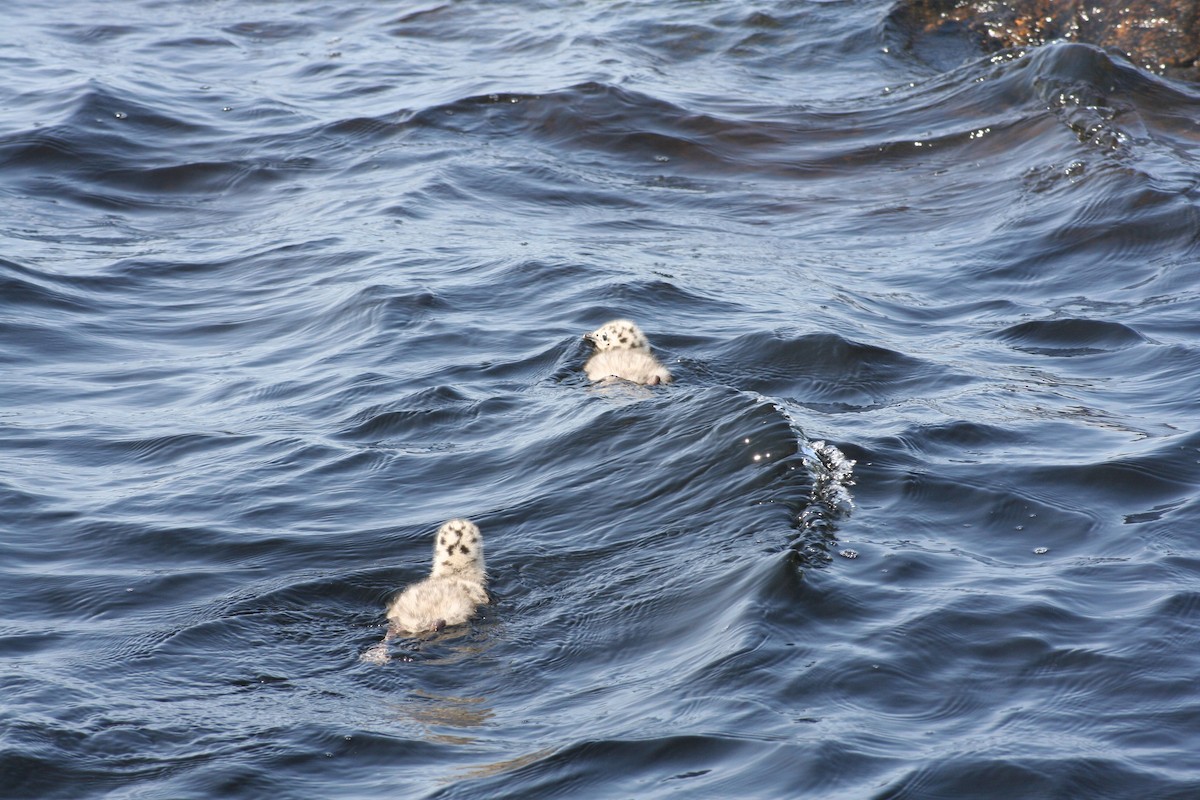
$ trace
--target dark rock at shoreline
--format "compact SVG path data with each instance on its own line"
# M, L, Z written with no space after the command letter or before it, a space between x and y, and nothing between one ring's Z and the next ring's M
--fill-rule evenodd
M1010 48L1034 46L1053 41L1082 42L1120 51L1134 63L1155 73L1197 79L1197 61L1200 56L1200 32L1197 0L985 0L903 0L893 11L891 20L910 36L910 46L926 37L956 36L971 39L986 52Z

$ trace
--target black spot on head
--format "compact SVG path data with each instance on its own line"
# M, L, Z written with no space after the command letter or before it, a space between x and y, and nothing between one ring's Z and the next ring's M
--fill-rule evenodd
M451 565L451 561L447 560L442 563L442 566L449 568Z
M460 545L460 549L463 554L469 554L470 552L469 548L465 545Z

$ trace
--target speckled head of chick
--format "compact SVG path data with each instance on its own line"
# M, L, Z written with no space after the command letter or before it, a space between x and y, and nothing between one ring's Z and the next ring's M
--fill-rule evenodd
M482 581L485 573L485 566L482 536L479 527L469 520L463 519L453 519L446 522L439 528L435 537L434 552L431 577L458 577Z
M649 351L649 343L645 335L635 323L626 319L617 319L609 322L584 337L594 345L597 351L619 350L624 349Z

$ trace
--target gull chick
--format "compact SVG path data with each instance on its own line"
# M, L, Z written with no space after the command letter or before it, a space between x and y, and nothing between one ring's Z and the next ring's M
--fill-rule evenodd
M464 623L474 615L477 606L488 602L482 536L479 528L468 519L452 519L443 524L436 533L431 574L423 580L409 586L390 603L387 616L395 633L418 634Z
M621 379L640 384L656 385L671 382L671 376L668 370L652 355L648 341L643 333L634 322L622 318L607 323L584 337L594 345L595 353L589 358L584 367L589 379L593 381L609 381L613 379Z

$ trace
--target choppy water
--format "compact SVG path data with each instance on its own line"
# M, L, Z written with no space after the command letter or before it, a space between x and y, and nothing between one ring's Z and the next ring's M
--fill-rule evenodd
M439 3L77 2L6 9L0 95L0 793L12 798L517 797L1195 798L1200 790L1200 93L1078 44L978 59L946 42L910 49L883 2ZM474 624L396 646L382 667L358 660L382 636L386 598L426 572L433 529L460 514L482 525L496 600ZM615 315L638 319L678 380L668 387L593 389L582 376L583 333Z

